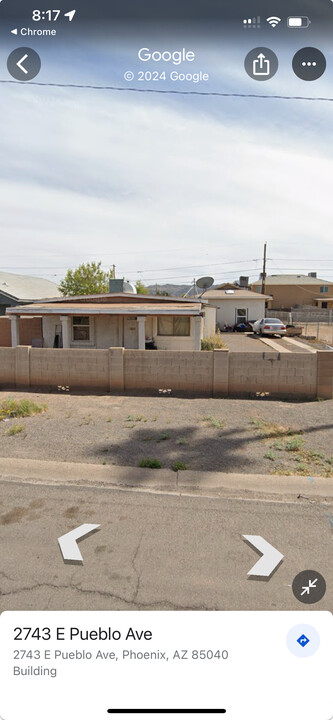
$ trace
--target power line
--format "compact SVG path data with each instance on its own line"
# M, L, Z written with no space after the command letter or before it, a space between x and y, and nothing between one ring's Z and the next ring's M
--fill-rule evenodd
M333 98L327 97L293 96L275 95L266 95L239 93L225 93L217 91L179 90L166 90L154 88L118 87L119 86L96 85L68 83L44 83L29 81L29 83L12 80L0 80L0 84L9 84L29 86L84 89L142 93L169 95L179 95L186 96L190 95L197 96L214 96L218 97L267 99L308 101L333 102Z
M211 262L206 264L202 263L198 265L191 265L171 267L155 268L150 268L147 270L131 270L130 272L144 273L147 272L156 272L176 270L181 270L183 269L188 270L206 267L216 267L222 265L245 264L259 261L259 259L252 259L240 261L237 258L236 260L219 263ZM14 269L31 269L35 270L50 269L54 269L63 270L64 266L56 268L53 266L44 266L40 267L32 266L19 266L15 265L14 267L6 266L2 266L3 270Z

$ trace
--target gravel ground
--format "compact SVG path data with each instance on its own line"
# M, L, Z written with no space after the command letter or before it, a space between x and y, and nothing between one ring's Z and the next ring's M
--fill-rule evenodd
M333 476L333 401L291 403L279 400L257 399L195 399L167 397L144 397L76 394L21 393L23 392L0 392L0 405L6 397L30 399L48 408L42 413L31 417L15 418L0 422L0 457L10 457L134 466L143 458L157 458L165 468L170 468L176 462L182 462L191 470L221 471L226 472L296 474ZM14 426L20 430L11 435Z

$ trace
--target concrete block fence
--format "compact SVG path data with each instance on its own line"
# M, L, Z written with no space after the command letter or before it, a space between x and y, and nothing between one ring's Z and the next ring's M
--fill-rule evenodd
M120 393L126 391L156 391L164 389L192 394L214 396L245 396L261 392L267 392L276 396L298 396L312 398L321 397L325 399L333 398L333 352L320 351L316 353L236 352L221 350L195 352L183 351L164 351L126 350L122 348L110 348L105 350L85 349L62 349L32 348L28 346L19 346L12 348L0 348L0 386L20 388L68 386L73 389L98 390Z

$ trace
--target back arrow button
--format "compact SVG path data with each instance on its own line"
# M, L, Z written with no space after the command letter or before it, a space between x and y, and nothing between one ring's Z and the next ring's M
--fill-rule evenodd
M28 74L28 70L24 67L22 63L28 58L28 54L25 54L16 64L26 75Z
M7 62L7 68L12 77L20 81L29 81L36 77L40 71L41 67L41 61L40 57L36 51L30 48L21 47L13 51L9 56Z

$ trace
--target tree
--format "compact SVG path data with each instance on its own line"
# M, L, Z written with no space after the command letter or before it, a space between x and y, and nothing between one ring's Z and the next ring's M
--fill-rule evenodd
M137 293L140 294L148 295L149 293L149 289L143 284L141 280L138 280L135 284Z
M101 262L90 262L80 265L74 270L69 269L66 274L64 279L60 282L59 289L64 296L70 296L96 294L102 294L109 291L109 281L114 275L113 270L107 271L103 271L101 267Z

